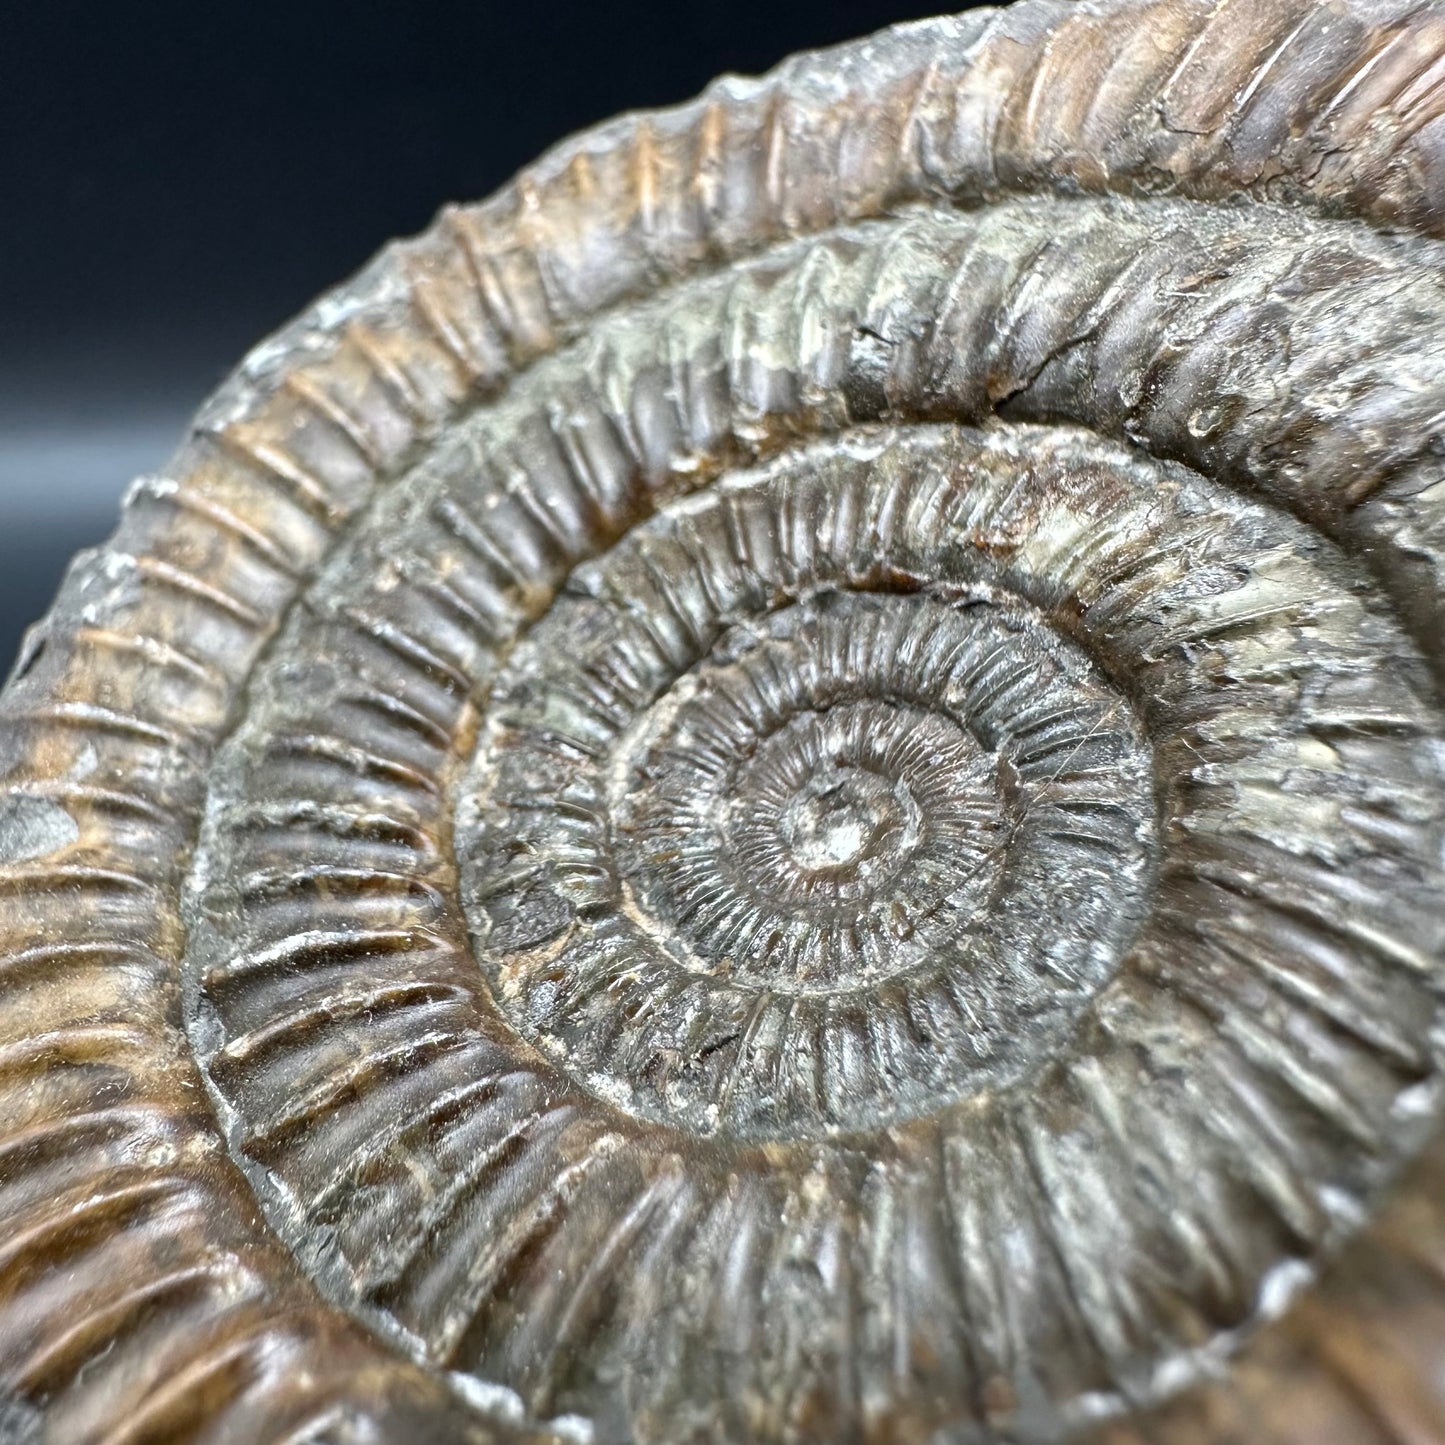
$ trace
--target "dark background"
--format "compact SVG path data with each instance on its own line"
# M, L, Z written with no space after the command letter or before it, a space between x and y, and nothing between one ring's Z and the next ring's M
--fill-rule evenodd
M719 71L759 72L794 50L835 42L944 7L896 0L479 0L466 3L228 0L0 0L0 675L7 671L25 626L47 609L69 555L109 533L129 479L164 466L192 412L252 344L361 265L389 237L422 229L444 201L480 198L565 134L621 110L686 100Z

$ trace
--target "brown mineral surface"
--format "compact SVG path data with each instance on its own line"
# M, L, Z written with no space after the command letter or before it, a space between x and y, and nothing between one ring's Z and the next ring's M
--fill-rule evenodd
M1445 1445L1445 4L1438 0L1029 0L899 28L573 139L486 202L449 209L255 351L204 408L165 475L135 484L111 542L79 558L0 699L0 1440L7 1445L502 1445L854 1445Z

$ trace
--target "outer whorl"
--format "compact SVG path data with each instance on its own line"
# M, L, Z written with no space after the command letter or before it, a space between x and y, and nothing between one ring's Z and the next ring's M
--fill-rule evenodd
M113 541L79 560L0 700L0 1438L26 1442L507 1440L1406 1445L1445 1441L1445 1150L1440 1141L1445 902L1445 6L1426 0L1027 0L1012 9L911 25L581 136L484 204L450 210L255 352L204 410L167 474L137 483Z

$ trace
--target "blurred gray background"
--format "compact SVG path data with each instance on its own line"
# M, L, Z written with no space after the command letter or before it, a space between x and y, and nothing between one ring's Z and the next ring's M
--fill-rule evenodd
M388 237L422 229L445 200L481 198L556 139L619 110L686 100L720 70L760 71L793 50L834 42L934 9L898 0L741 0L709 5L653 0L344 4L326 0L96 4L90 0L4 0L0 5L0 622L0 673L8 671L26 625L46 611L70 554L107 536L128 480L163 467L193 410L251 345L364 262Z

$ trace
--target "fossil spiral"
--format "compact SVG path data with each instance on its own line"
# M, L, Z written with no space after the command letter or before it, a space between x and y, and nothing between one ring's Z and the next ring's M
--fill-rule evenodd
M1445 1441L1445 169L1445 6L1422 0L1026 0L1011 8L909 25L582 135L483 204L451 209L257 350L203 411L167 473L135 484L112 542L78 561L0 701L0 1439L27 1442L951 1442L955 1445L1424 1445Z

